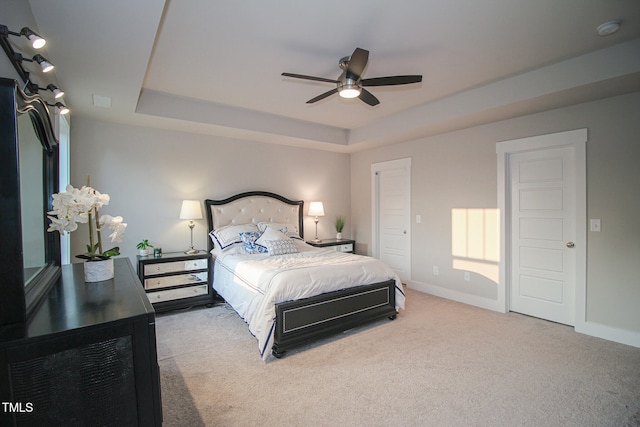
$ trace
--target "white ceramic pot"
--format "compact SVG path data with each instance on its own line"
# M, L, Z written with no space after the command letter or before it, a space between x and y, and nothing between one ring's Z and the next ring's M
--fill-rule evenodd
M336 235L336 239L339 240L341 240L343 238L342 233L337 233Z
M149 254L149 250L147 249L140 249L139 251L139 255L142 256L148 256Z
M84 272L85 282L97 282L111 280L114 276L114 265L113 260L114 259L110 258L106 260L92 261L88 261L84 262Z

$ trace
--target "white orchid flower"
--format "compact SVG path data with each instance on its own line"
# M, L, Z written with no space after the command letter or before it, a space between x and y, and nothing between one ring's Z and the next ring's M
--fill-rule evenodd
M109 215L102 215L99 221L101 225L101 228L105 226L113 231L109 236L112 242L122 242L122 237L126 228L127 224L122 222L123 218L120 216L113 217Z
M85 186L78 188L68 185L65 192L54 194L52 200L52 210L46 213L51 222L47 231L57 231L61 234L74 231L78 228L78 223L88 223L90 234L89 252L78 257L86 259L93 259L98 255L102 256L101 233L103 226L108 227L112 232L109 236L112 242L121 242L127 225L121 216L102 215L99 219L98 224L93 224L93 220L89 221L90 215L98 216L98 211L104 206L109 204L111 197L107 194L103 194L91 187ZM118 255L117 247L114 254L110 252L114 250L105 251L104 256L113 256ZM98 244L94 246L94 225L97 233Z

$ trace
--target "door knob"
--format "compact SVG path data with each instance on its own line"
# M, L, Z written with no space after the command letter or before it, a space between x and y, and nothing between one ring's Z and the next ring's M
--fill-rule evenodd
M566 247L570 248L574 248L575 245L574 242L568 242L567 244L566 242Z

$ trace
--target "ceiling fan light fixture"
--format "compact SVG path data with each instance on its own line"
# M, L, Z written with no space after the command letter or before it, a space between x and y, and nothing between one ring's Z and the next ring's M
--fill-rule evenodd
M361 93L361 89L358 85L357 82L351 79L346 79L346 81L339 89L339 94L341 97L349 99L358 97Z
M345 88L347 89L342 89L339 93L340 96L347 99L354 98L358 97L361 93L359 89L355 88Z
M362 79L362 75L367 65L369 53L366 49L356 48L351 56L342 58L339 62L339 66L343 71L337 80L299 74L287 73L282 73L282 76L297 78L307 80L324 82L337 84L335 88L319 95L307 101L307 104L312 104L337 93L341 98L358 98L366 104L373 107L381 103L380 101L364 87L373 86L391 86L418 83L422 82L422 75L403 75L382 77Z

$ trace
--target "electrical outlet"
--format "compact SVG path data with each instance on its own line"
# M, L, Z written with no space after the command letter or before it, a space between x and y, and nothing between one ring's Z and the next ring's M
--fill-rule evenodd
M438 266L434 266L433 269L433 275L437 275L439 274L439 270Z
M470 273L468 272L464 272L464 280L466 281L470 281Z

